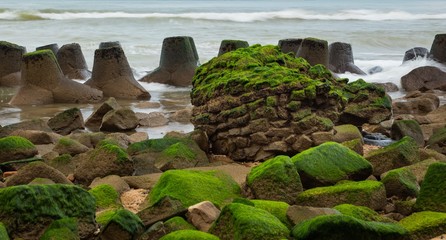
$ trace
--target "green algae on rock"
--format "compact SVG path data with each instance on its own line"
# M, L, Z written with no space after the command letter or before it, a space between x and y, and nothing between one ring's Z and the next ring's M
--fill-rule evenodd
M78 223L76 219L74 218L64 218L55 221L51 223L51 225L46 229L44 233L40 238L40 240L78 240L79 238L78 227Z
M203 232L196 230L178 230L180 231L175 231L168 234L159 239L161 240L218 240L220 239L216 236L205 232Z
M413 208L417 211L429 211L446 212L446 201L445 197L446 185L446 163L434 163L429 166L425 178L421 186L420 192Z
M0 222L0 239L8 240L10 239L6 228L5 228L4 224Z
M170 219L164 222L164 226L171 232L181 230L196 230L196 228L191 224L184 219L184 218L178 216L176 217L170 218Z
M423 211L421 212L413 213L413 214L403 219L398 223L406 229L407 229L409 235L407 239L411 239L415 240L422 239L430 239L439 235L444 234L444 230L446 227L446 213L441 212Z
M387 197L397 196L402 199L406 199L408 197L415 197L418 195L420 188L417 181L416 177L409 168L402 168L394 169L390 171L383 174L381 181L385 186L386 190Z
M254 199L250 201L254 204L254 207L268 211L270 213L280 220L283 224L289 228L291 228L292 227L292 223L290 221L287 217L287 211L290 206L288 203L279 201L274 201L264 200Z
M14 160L18 160L28 158L35 156L38 152L34 144L25 138L17 136L7 136L9 137L0 138L0 150L1 148L0 156L0 163Z
M335 206L334 209L337 210L342 214L348 216L353 217L357 219L365 221L386 222L394 222L394 221L386 217L384 217L380 215L375 211L367 207L363 206L358 206L350 204L342 204Z
M243 204L235 203L231 203L223 208L219 217L209 231L211 233L223 240L241 239L250 240L276 240L289 238L289 230L280 220L267 211L254 207Z
M123 208L117 209L112 209L105 212L98 216L97 220L102 226L101 234L100 235L100 239L133 239L140 234L144 230L144 226L140 218L135 214Z
M120 201L119 194L111 185L106 184L102 184L97 186L96 186L89 190L88 192L94 196L96 200L96 207L99 209L113 208L117 208L121 207Z

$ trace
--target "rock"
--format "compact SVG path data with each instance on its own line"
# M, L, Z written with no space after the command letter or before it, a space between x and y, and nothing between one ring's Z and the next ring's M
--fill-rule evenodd
M191 108L184 108L186 109L182 109L175 112L170 115L169 120L172 121L187 124L191 124L192 110Z
M54 55L55 56L56 56L58 51L59 51L59 47L57 43L52 43L54 44L50 44L42 46L36 48L36 51L46 50L50 50Z
M61 47L57 53L56 56L62 71L68 78L73 79L87 80L91 77L91 73L88 69L84 56L82 52L81 47L78 43L73 43L69 44L66 44Z
M406 51L403 59L403 63L409 61L416 60L419 58L428 58L430 55L429 50L423 47L416 47Z
M133 175L135 176L139 176L154 173L163 173L160 169L155 166L156 158L153 157L153 154L149 153L141 153L143 154L138 154L132 157L133 163L134 161L134 166L135 170Z
M48 165L56 169L64 174L68 178L73 174L76 167L76 162L74 161L72 156L68 154L66 154L58 155L56 152L57 156L52 159L44 161L48 164ZM73 182L73 179L69 179L69 181Z
M120 199L120 194L113 186L106 184L100 184L96 186L95 186L88 191L89 193L93 195L96 200L96 205L97 211L101 211L107 209L115 209L122 208L122 205Z
M243 204L239 203L231 203L223 208L219 217L208 233L214 234L223 240L235 239L237 238L250 240L259 239L283 239L289 237L289 229L275 217L267 211Z
M143 231L144 227L141 221L137 215L133 213L128 210L120 208L122 209L112 210L108 211L98 216L100 218L101 224L103 227L99 235L99 239L108 240L120 239L125 240L132 240L137 238Z
M126 134L117 132L118 133L113 133L107 134L105 139L103 140L106 142L111 143L120 147L126 150L131 143L130 137Z
M369 162L357 153L342 145L334 142L328 142L304 151L292 157L291 160L299 173L303 186L308 189L313 187L333 185L342 180L365 180L372 172L372 167Z
M160 221L154 224L141 235L137 240L157 240L170 233L175 232L182 230L196 230L196 228L181 217L177 216L170 219L164 222ZM203 233L203 235L199 234L195 234L191 233L192 236L189 236L193 239L200 239L199 235L204 237L207 240L213 235L205 235L205 233L196 231L199 233ZM176 239L176 234L168 236ZM185 234L181 236L186 236Z
M22 55L26 53L26 48L9 42L4 41L0 41L0 60L2 63L0 66L0 85L9 87L22 85L20 72L21 67Z
M203 201L210 201L217 205L221 205L228 202L237 197L239 197L240 189L237 183L231 177L220 171L205 171L183 170L171 170L163 173L157 183L152 190L148 200L150 205L159 201L166 196L179 200L185 208Z
M446 206L444 196L444 192L446 188L445 176L446 163L434 163L429 166L423 182L421 186L420 192L414 206L414 211L429 211L446 212Z
M5 188L0 189L0 221L5 225L13 239L39 239L44 230L54 221L59 219L70 218L75 220L77 224L78 239L92 239L96 230L95 217L95 201L92 195L83 189L75 185L57 184L51 185L24 185Z
M195 230L179 230L168 234L161 238L163 240L168 240L185 239L204 240L218 240L219 238L211 234Z
M55 132L62 135L67 135L73 131L79 129L84 129L84 120L81 111L77 108L71 108L69 109L64 111L49 119L48 122L48 126Z
M49 49L25 54L22 61L22 80L24 85L20 88L16 95L11 99L10 103L14 105L50 104L51 103L80 103L97 102L102 99L102 92L80 83L71 80L65 77L62 72L53 53Z
M336 73L342 73L349 72L355 74L364 75L368 75L354 64L353 52L350 44L346 43L339 42L335 42L330 44L328 48L329 54L329 65L330 70Z
M305 206L293 205L289 207L287 211L287 215L288 219L292 222L292 226L294 226L306 220L308 220L318 216L325 215L341 214L340 212L334 209L330 208L318 208Z
M112 110L116 110L120 108L121 107L114 97L110 97L97 108L87 119L85 124L87 127L94 128L98 128L102 125L102 120L105 114Z
M353 140L358 139L362 142L363 142L363 138L361 133L357 127L351 124L345 124L341 125L338 125L333 127L335 134L334 132L333 141L334 141L338 143L342 143L344 142Z
M334 235L340 239L384 239L389 240L402 238L407 232L404 228L394 223L379 223L360 220L349 216L339 215L327 215L313 218L294 227L291 234L296 240L311 239L332 239ZM347 232L346 229L350 229Z
M84 153L90 150L89 148L82 144L77 141L67 137L61 137L54 147L53 150L61 155L64 154L70 154L68 155L74 156L81 153Z
M384 222L394 222L394 221L386 217L381 215L375 211L367 207L363 206L358 206L350 204L342 204L334 207L333 210L334 210L343 215L349 216L361 220L365 221Z
M386 92L397 92L399 91L399 87L394 83L390 82L385 82L387 83L372 83L378 86L383 88L385 91Z
M284 202L280 201L263 200L257 199L253 199L248 201L245 199L236 199L232 202L235 203L242 203L250 206L254 206L256 208L264 210L268 212L274 216L278 219L286 226L290 229L293 225L293 224L287 216L287 210L289 209L290 205Z
M419 124L414 120L397 120L399 121L394 121L394 122L391 129L391 135L392 139L399 140L403 138L404 136L408 136L414 139L417 143L419 147L423 147L424 145L424 138L423 133Z
M386 192L383 184L377 181L365 180L366 181L338 183L337 185L325 187L319 187L307 190L298 195L297 201L297 205L320 207L333 207L340 204L347 203L360 206L365 206L375 210L383 209L386 203Z
M401 167L407 166L416 163L420 161L419 156L418 149L418 145L413 138L407 136L402 138L402 139L383 148L370 151L365 157L373 166L373 176L379 176L385 172Z
M422 66L424 67L419 67L413 70L407 74L401 77L401 84L403 89L407 91L414 91L418 90L424 92L428 90L442 90L442 91L446 90L446 83L444 83L444 79L446 79L446 72L445 72L438 68L433 66Z
M150 99L150 95L135 79L132 71L122 48L120 47L111 47L109 48L100 48L95 51L94 63L91 77L85 84L94 88L101 90L106 97L113 97L123 99Z
M376 66L371 68L366 72L369 72L367 73L371 75L374 74L379 73L383 71L383 68L380 66Z
M34 144L49 144L54 143L56 142L56 138L60 137L55 135L57 134L52 134L48 132L37 130L25 130L19 129L14 131L9 135L14 136L19 136L27 139Z
M289 39L283 39L279 40L278 45L280 49L283 53L289 53L293 55L294 56L296 55L300 47L303 40L304 39L298 38L293 38Z
M121 194L126 191L130 190L130 188L128 184L119 176L115 175L110 175L102 178L97 178L93 180L89 187L92 188L93 188L99 185L106 184L111 186L120 194Z
M301 57L307 60L310 65L322 64L323 65L327 67L329 66L329 54L328 43L327 41L314 38L304 38L299 49L297 52L296 57Z
M134 133L129 136L130 144L143 141L148 140L149 137L147 132L138 132Z
M51 180L55 183L66 184L72 184L67 179L63 173L52 167L39 161L29 163L23 167L18 170L17 173L7 178L5 183L7 187L12 186L28 184L32 181L37 178L46 178Z
M433 59L441 63L445 63L446 61L446 34L436 34L430 50L430 54L431 54Z
M0 128L0 137L5 137L17 130L37 130L47 132L52 132L52 129L48 126L47 121L46 121L42 119L34 119L32 120L22 121L18 123L7 125Z
M443 154L446 154L446 149L444 146L444 142L446 142L446 128L442 127L444 128L437 129L433 134L428 140L426 143L426 145L427 147L436 151Z
M401 220L401 221L398 223L408 231L408 239L434 239L434 237L438 236L444 233L444 229L446 226L446 213L435 212L429 211L424 211L422 212L418 212L411 215Z
M50 225L45 231L42 235L40 239L57 239L61 238L70 239L79 239L79 235L77 231L78 227L78 224L76 219L74 218L70 218L66 217L68 218L63 218L53 221Z
M138 119L136 116L134 111L129 107L123 107L118 109L107 112L102 119L102 123L100 129L102 131L122 131L131 130L135 129L138 125Z
M163 112L152 112L148 113L136 113L136 115L139 120L139 124L140 126L151 127L156 127L163 126L167 125L169 121Z
M251 169L251 171L247 177L247 184L255 199L260 199L282 201L290 204L294 204L298 194L303 191L301 180L297 171L289 157L285 156L277 156Z
M186 214L188 221L192 223L197 229L201 231L206 232L210 229L211 226L214 222L219 216L220 215L220 211L215 205L208 201L206 201L193 205L188 208L188 212Z
M132 174L134 170L133 163L130 158L125 151L116 145L106 143L96 147L97 148L86 153L79 155L76 161L78 161L78 164L75 170L74 175L77 182L87 186L97 177L104 177L110 175L127 176Z
M139 80L145 82L155 82L169 84L175 86L183 87L191 85L195 70L198 64L198 56L194 42L192 37L182 36L175 37L171 37L163 39L163 44L161 52L160 62L160 66Z
M38 152L34 144L28 140L24 138L16 136L7 136L9 137L0 138L0 163L2 163L15 160L19 160L34 157Z
M98 143L106 138L106 137L105 133L101 132L86 132L82 133L73 133L69 135L69 138L75 140L89 148L94 148Z
M417 197L420 187L418 184L416 176L407 168L398 168L385 173L381 177L381 182L385 185L387 197L397 196L401 199L405 199L408 197Z
M222 40L221 44L219 49L218 56L221 56L222 54L236 50L240 48L244 48L249 47L249 43L247 41L239 40Z
M165 196L150 206L144 209L137 213L137 214L142 221L145 227L148 227L159 221L163 221L176 216L183 215L187 212L187 208L185 208L180 200L177 200L168 196Z
M409 93L402 99L397 99L392 103L392 107L395 114L420 114L424 115L429 113L433 111L439 107L439 98L435 94L429 93L422 93L418 91L413 92Z

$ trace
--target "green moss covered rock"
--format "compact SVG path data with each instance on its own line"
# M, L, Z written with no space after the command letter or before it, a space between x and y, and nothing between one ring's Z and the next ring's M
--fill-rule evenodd
M391 134L392 138L398 140L406 136L412 137L417 143L420 147L423 147L425 143L424 139L423 132L418 122L412 119L408 119L410 120L398 120L393 122L391 129Z
M414 207L415 211L429 211L446 212L446 194L445 196L446 188L446 163L433 163L428 169L424 180L421 186L420 192Z
M446 128L441 128L433 132L432 136L430 136L430 137L426 143L426 146L429 148L439 152L443 154L446 154L446 147L445 149L444 144L446 141Z
M72 156L82 153L86 152L90 149L89 148L75 140L68 137L61 137L57 142L53 149L53 150L61 155L66 154L68 154Z
M292 204L294 203L298 194L303 190L300 178L296 168L288 156L277 156L251 169L251 170L247 177L247 184L255 198L259 199L283 201Z
M78 223L76 219L74 218L64 218L55 221L46 229L44 233L41 237L40 240L78 240L80 239L78 231Z
M429 211L423 211L421 212L413 213L413 214L403 219L398 223L406 229L407 229L409 235L408 235L407 239L411 239L415 240L422 239L430 239L445 233L446 225L446 213L435 212Z
M284 239L289 238L289 230L279 219L267 211L254 207L243 204L235 203L231 203L223 208L219 217L209 231L211 233L223 240L242 239L251 240L265 240Z
M78 129L84 129L84 120L81 112L79 108L71 108L59 113L53 117L48 120L48 126L55 132L62 135L67 135L73 131L77 130Z
M350 204L342 204L334 207L334 209L339 211L342 214L348 216L353 217L360 220L366 221L387 222L393 222L393 220L389 219L380 215L375 211L367 207L363 206L358 206Z
M176 217L171 218L163 223L166 229L170 232L182 230L196 230L196 228L191 224L184 219L184 218L178 216Z
M386 195L384 186L381 182L366 180L367 181L353 182L346 181L333 186L323 187L319 187L307 190L300 194L297 199L297 204L301 205L319 207L333 207L340 204L347 203L360 206L365 206L375 210L380 210L386 205Z
M398 196L402 199L406 199L408 197L415 197L419 194L420 187L418 184L416 176L407 168L399 168L390 171L384 174L383 175L381 181L385 186L386 190L386 193L388 197L394 196Z
M5 228L4 224L0 222L0 239L8 240L10 239L6 228Z
M207 233L195 230L180 230L168 234L162 237L160 240L219 240L219 238L214 235Z
M121 207L120 200L120 196L118 192L111 186L107 184L103 184L96 186L89 190L88 192L94 196L96 200L96 207L99 209L113 208L117 208Z
M372 172L372 167L370 163L357 153L346 147L338 143L332 142L328 142L304 151L292 157L291 160L295 165L299 173L304 187L307 188L322 186L332 185L342 180L365 180Z
M343 215L327 215L325 216L319 216L301 223L293 228L292 235L296 240L325 239L335 240L356 239L372 240L383 239L392 240L402 238L407 232L405 229L397 224L365 221L349 216Z
M119 209L109 210L102 215L98 217L98 221L102 226L100 237L102 239L115 239L130 240L135 239L138 235L142 233L144 226L142 222L139 217L135 214L125 209L121 208Z
M280 220L283 224L290 228L291 226L292 228L292 223L288 220L287 215L287 211L290 206L290 205L285 202L276 201L262 200L254 200L256 199L250 201L254 204L254 207L268 211L270 213Z
M16 136L7 136L9 137L0 138L0 163L16 160L30 158L36 155L38 152L34 144L28 140L22 137Z
M66 177L65 175L56 169L40 161L36 161L27 164L19 169L17 173L7 178L5 182L6 186L13 186L18 185L27 184L31 182L37 178L46 178L51 180L55 183L66 184L72 184Z
M163 198L167 196L180 200L185 207L187 207L206 200L211 202L218 206L221 206L239 196L240 192L240 186L228 175L219 171L206 171L184 170L170 170L163 173L157 183L151 191L148 197L150 204L154 204Z

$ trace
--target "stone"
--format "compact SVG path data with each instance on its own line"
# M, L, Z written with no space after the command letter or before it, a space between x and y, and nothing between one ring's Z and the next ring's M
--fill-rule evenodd
M434 239L438 236L444 233L444 229L446 228L446 213L441 212L424 211L420 212L414 213L398 222L403 227L408 231L407 239Z
M65 175L56 169L40 161L35 161L37 162L32 162L19 169L17 173L7 178L5 183L7 187L12 186L28 184L32 181L37 178L46 178L51 180L55 183L64 184L72 184L65 176Z
M109 175L102 178L95 178L89 186L89 188L93 188L99 185L106 184L113 187L119 194L121 194L126 191L130 190L130 188L129 186L120 176L116 175Z
M345 124L341 125L338 125L333 127L334 130L333 141L340 143L353 140L358 139L362 142L363 142L363 138L361 133L357 127L351 124Z
M148 174L157 173L163 173L160 169L155 166L156 160L151 153L141 153L143 154L139 154L132 156L132 159L134 163L134 166L135 170L133 175L136 176L140 176Z
M74 140L75 140L89 148L94 148L98 143L106 138L106 137L105 133L101 132L85 132L81 133L71 133L68 137Z
M419 193L420 187L418 184L416 176L407 168L398 168L385 173L381 177L381 182L385 185L387 197L397 196L401 199L405 199L408 197L417 197L418 193Z
M329 66L329 54L328 43L327 41L314 38L304 38L299 49L297 52L296 57L301 57L307 60L310 65L322 64L323 65L327 67Z
M415 211L427 211L446 212L446 202L444 198L444 192L446 188L445 176L446 163L434 163L429 166L426 174L423 183L422 181L420 192L417 198L415 205L413 206Z
M436 34L430 50L430 54L431 54L433 59L441 63L445 63L446 61L446 34Z
M92 103L100 101L102 98L102 92L83 84L69 79L64 76L53 53L49 49L35 52L24 54L21 67L22 79L23 85L12 99L9 104L18 105L46 104L55 103Z
M105 97L113 97L121 99L140 99L149 100L151 96L144 87L140 85L138 81L135 80L134 76L123 50L121 47L111 47L109 48L101 48L96 50L95 53L93 68L91 78L84 84L102 91Z
M99 129L102 123L102 120L105 114L112 110L116 110L121 107L114 97L110 97L99 106L87 119L85 123L86 126L90 128L95 128Z
M60 155L67 154L74 156L78 154L86 152L90 150L90 148L89 148L75 140L68 137L61 137L57 142L53 149L53 151L59 153Z
M12 124L4 126L0 128L0 137L4 137L8 136L15 131L20 130L37 130L47 132L49 133L53 131L52 130L44 119L35 119L31 120L27 120Z
M300 47L303 40L304 39L298 38L292 38L288 39L283 39L279 40L278 45L280 49L283 53L289 53L293 55L294 56L296 55Z
M178 230L180 231L175 231L168 234L161 238L164 240L168 240L185 239L204 240L216 240L221 239L211 234L195 230Z
M86 80L91 77L91 73L88 69L88 67L80 46L78 43L73 43L69 44L66 44L61 47L57 53L56 56L61 69L65 76L71 79L75 79Z
M378 73L379 73L383 71L383 68L380 66L375 66L371 68L367 71L368 73L368 74L372 75Z
M147 132L137 132L135 133L134 133L129 136L130 144L133 143L144 141L149 139L149 136Z
M163 221L171 218L177 216L183 215L187 212L187 208L183 206L182 202L173 198L167 196L162 198L150 206L144 209L137 213L138 217L140 218L143 223L145 227L149 227L159 221Z
M445 154L446 154L446 148L444 147L444 143L446 140L446 128L444 127L437 129L428 140L426 143L426 146L430 149L432 149L440 153Z
M21 69L21 65L22 57L26 52L26 48L9 42L4 41L0 41L0 60L2 63L0 66L0 85L3 86L9 86L9 87L21 85L21 76L19 73ZM10 79L5 79L8 75Z
M287 218L291 221L293 226L294 226L306 220L308 220L315 217L323 215L328 215L341 214L340 212L332 208L322 208L303 206L295 205L291 205L287 210Z
M446 90L446 84L444 80L446 79L446 72L445 72L438 68L433 66L424 66L416 68L407 74L401 77L401 82L402 88L406 91L414 91L418 90L424 92L430 90L442 90L442 91Z
M156 127L163 126L167 125L169 121L163 112L152 112L148 113L136 113L136 115L139 120L139 124L140 126L149 127Z
M399 87L394 83L390 82L385 82L387 83L372 83L374 84L381 87L386 91L384 92L397 92L399 91Z
M138 125L138 119L136 116L134 111L129 107L123 107L118 109L109 111L104 115L100 129L102 131L122 131L131 130L135 129Z
M394 222L393 220L381 215L377 212L367 207L363 206L359 206L351 204L341 204L336 206L332 209L338 211L340 214L356 218L357 219L365 221L369 221L380 222L385 223Z
M68 154L64 154L60 155L58 153L54 152L58 155L51 159L46 159L45 162L46 163L50 166L56 169L65 175L70 182L74 182L74 178L73 174L76 167L76 162L74 161L72 156Z
M183 109L176 111L169 116L169 120L172 121L181 123L186 124L191 124L192 110L191 108L186 108L184 109Z
M120 194L113 186L106 184L100 184L88 190L88 192L94 196L96 200L96 205L97 211L101 211L107 209L116 209L121 208L123 207L120 200Z
M208 231L214 222L219 216L220 215L220 211L215 205L208 201L205 201L188 207L188 210L186 214L188 221L194 225L197 229L204 232L208 232Z
M396 99L392 104L392 108L395 114L414 114L425 115L435 110L439 107L439 98L435 94L429 93L422 93L418 91L415 91L408 94L402 99Z
M430 55L429 50L423 47L414 47L416 48L412 48L406 51L404 56L403 59L403 63L410 61L416 60L419 58L426 58L430 57Z
M142 222L138 216L126 209L119 209L117 210L112 210L114 214L109 214L109 216L106 216L104 222L107 222L103 226L99 235L99 239L106 240L122 239L123 240L132 240L137 238L144 230L144 226Z
M106 142L114 144L126 150L131 143L130 137L127 134L119 132L115 132L117 133L111 133L107 134L105 139L103 140Z
M249 43L247 41L241 40L222 40L220 46L218 54L218 56L220 56L225 53L236 50L236 49L249 47Z
M37 149L33 143L26 139L18 136L7 136L9 137L0 138L0 163L8 162L9 161L25 159L34 157L38 153Z
M328 48L329 54L329 65L330 70L336 73L342 73L349 72L354 74L363 75L367 74L354 64L353 52L350 44L341 42L335 42L330 44Z
M52 54L53 52L54 56L56 56L58 51L59 51L59 47L57 43L51 43L53 44L44 45L36 48L36 51L44 50L48 50L52 51Z
M192 37L184 36L179 36L175 37L164 38L162 47L159 67L154 70L139 80L145 82L157 82L181 87L190 86L192 83L192 79L198 64L198 56L194 42Z
M48 120L48 126L55 132L62 135L67 135L72 132L79 129L84 129L84 121L83 116L79 108L71 108L59 113L53 117Z
M422 130L419 124L414 120L396 120L392 125L391 131L391 135L392 139L399 140L406 136L412 137L417 143L419 147L424 147L424 138Z
M48 144L55 143L57 138L58 138L57 134L54 134L47 132L39 130L25 130L19 129L14 131L9 135L14 136L19 136L27 139L33 143L34 144Z

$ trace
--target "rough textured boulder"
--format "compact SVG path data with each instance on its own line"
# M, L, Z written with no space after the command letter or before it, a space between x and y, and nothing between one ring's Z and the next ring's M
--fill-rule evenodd
M135 79L132 71L122 48L118 47L97 49L95 52L93 69L91 77L85 84L97 89L101 90L106 97L112 97L124 99L143 99L148 100L151 96Z
M51 185L25 185L9 187L0 189L0 220L6 227L10 233L10 237L14 239L40 239L40 236L47 227L56 220L66 218L73 218L77 221L78 239L92 239L97 228L95 222L95 201L92 195L80 187L72 185L56 184Z
M300 205L318 207L333 207L340 204L346 203L368 207L374 210L380 210L386 205L386 194L384 185L380 182L376 181L366 180L367 181L339 183L339 184L333 186L323 187L319 187L307 190L300 194L297 199L297 204Z
M217 236L207 233L195 230L178 230L180 231L175 231L164 236L159 240L172 240L185 239L204 240L220 240Z
M168 234L174 232L182 230L196 230L196 228L181 217L177 216L177 217L170 218L170 219L164 222L160 221L154 224L142 234L139 238L139 240L154 240L159 239ZM191 236L192 239L199 239L199 238L198 234ZM208 240L211 235L209 236L202 236L205 237L209 237L204 239ZM196 232L198 233L202 233L204 232L198 231ZM176 237L175 235L174 239L178 239ZM187 236L185 235L181 235L185 237Z
M26 53L26 48L15 44L4 41L0 41L0 60L2 64L0 64L0 86L17 86L22 84L21 80L20 71L21 67L22 55Z
M401 220L401 221L398 223L408 231L408 239L433 239L438 236L444 234L444 230L446 227L446 213L435 212L429 211L425 211L421 212L418 212L411 215Z
M377 212L367 207L363 206L359 206L351 204L342 204L334 207L333 209L339 212L340 214L356 218L357 219L365 221L384 222L395 222L391 219L381 215Z
M119 176L115 175L110 175L103 178L97 178L93 180L89 187L92 188L99 185L106 184L111 186L120 194L129 190L130 190L130 188L128 184Z
M433 43L430 50L430 54L431 54L433 59L441 63L445 63L446 61L446 34L437 34L434 39Z
M446 141L446 128L442 127L444 128L437 129L428 140L425 145L429 148L439 152L439 153L446 154L446 147L445 149L444 144Z
M95 128L99 129L102 123L102 120L105 114L112 110L116 110L121 107L114 97L110 97L105 101L89 116L85 122L85 125L90 128Z
M332 208L322 208L303 206L295 205L291 205L287 210L287 218L293 223L292 227L304 221L318 216L325 215L329 215L340 214L340 212L339 211Z
M446 189L446 177L445 173L446 169L446 163L433 163L429 167L423 182L421 185L420 193L414 206L415 211L429 211L446 212L446 202L444 193Z
M70 154L68 155L74 156L78 154L86 152L90 149L76 140L72 139L68 137L63 137L58 140L53 149L54 152L56 152L61 155L66 154Z
M215 205L208 201L205 201L200 203L193 205L188 208L188 212L186 214L188 221L194 225L198 230L202 231L207 232L215 220L217 219L221 212Z
M64 76L53 53L49 50L43 50L25 54L23 57L21 68L23 86L19 90L17 94L12 98L10 103L14 105L48 104L51 103L80 103L97 102L102 99L102 92L80 83L70 80Z
M122 48L122 47L119 41L110 41L106 42L101 42L99 45L99 49L103 49L115 47L119 47Z
M294 56L296 55L300 47L303 40L304 39L298 38L293 38L289 39L283 39L279 40L278 45L280 49L283 53L289 53L293 55Z
M305 38L302 42L300 47L297 52L296 57L301 57L307 60L310 65L322 64L323 65L327 67L329 66L329 52L328 43L327 41L314 38Z
M79 239L78 230L78 223L76 219L67 217L63 218L53 221L45 231L40 238L40 240L44 240L69 239Z
M361 75L366 75L366 73L362 71L359 67L357 67L354 63L353 53L351 45L347 43L338 42L334 42L329 45L329 66L330 70L336 73L343 73L348 72Z
M168 119L163 112L152 112L148 113L136 113L137 118L138 117L140 126L151 127L156 127L163 126L167 125L169 121Z
M430 57L430 54L428 49L421 47L416 47L406 51L404 56L403 59L403 63L407 61L415 60L419 58L426 58Z
M403 89L407 91L413 91L420 90L418 91L439 90L446 90L446 72L445 72L438 68L433 66L422 66L424 67L419 67L413 70L407 74L401 77L401 84Z
M435 110L439 107L440 100L435 94L429 93L423 93L419 91L414 91L409 93L401 99L396 99L392 103L392 107L394 114L417 114L424 115L429 113Z
M397 120L392 124L391 131L391 135L392 139L399 140L403 138L404 136L408 136L412 138L417 142L418 146L423 147L424 145L424 138L422 130L420 126L417 121L413 120Z
M218 55L219 56L225 53L230 52L236 50L240 48L244 48L249 47L249 43L247 41L241 40L222 40L219 50Z
M52 130L48 125L46 120L42 119L32 119L34 120L30 120L22 121L18 123L7 125L0 128L0 137L5 137L18 130L37 130L47 132L52 132Z
M360 155L346 147L338 143L332 142L328 142L304 151L292 157L291 160L294 163L302 181L303 186L308 189L313 187L333 185L342 180L364 180L372 174L372 165Z
M138 119L136 116L134 111L129 107L124 107L113 110L112 110L108 112L104 115L102 119L102 123L100 129L102 131L120 131L131 130L135 129L138 125Z
M128 210L124 209L119 209L113 210L101 214L100 217L101 225L103 226L99 235L99 239L114 239L131 240L135 239L143 232L144 226L138 216Z
M247 180L246 183L255 199L259 199L283 201L290 204L294 204L298 194L303 191L302 184L298 173L294 165L288 156L278 156L253 168L247 176Z
M401 199L405 199L408 197L417 197L418 193L419 193L420 187L418 184L416 176L413 173L409 168L398 168L385 173L383 175L381 178L381 182L385 185L387 197L397 196Z
M37 178L46 178L51 180L55 183L66 184L72 184L65 176L65 175L56 169L40 161L35 161L37 162L32 162L21 168L17 172L17 173L7 178L6 183L5 181L6 186L24 185L29 183Z
M155 82L173 85L176 86L189 86L191 85L195 70L198 64L198 56L194 42L191 37L183 36L176 37L170 37L163 40L159 67L154 70L139 80L145 82Z
M89 71L83 54L80 45L76 43L67 44L62 46L57 53L56 56L62 71L68 78L73 79L77 79L86 80L91 77L91 72Z
M80 129L84 129L84 120L81 111L77 108L71 108L69 109L64 111L49 119L48 122L48 126L55 132L62 135L67 135L73 131L76 130Z
M16 160L24 159L34 157L38 152L34 144L28 140L22 137L16 136L10 136L8 137L0 138L0 163Z
M287 227L278 219L270 213L264 210L243 204L239 203L231 203L223 208L219 217L209 231L211 233L223 240L240 239L252 240L267 239L272 240L287 239L290 233Z
M144 226L148 227L153 225L157 222L166 220L176 216L183 216L187 212L187 208L183 206L183 203L179 200L167 196L160 199L155 203L150 206L145 208L137 213L139 217L143 222Z
M14 136L19 136L27 139L33 143L34 144L46 144L55 143L55 142L59 136L58 134L55 134L43 131L37 130L25 130L19 129L14 131L9 135Z
M197 129L205 131L209 138L214 153L227 155L237 161L257 161L264 160L280 154L292 155L312 146L311 134L318 132L330 132L334 124L339 123L342 115L346 123L353 119L355 123L376 122L390 118L391 114L390 100L386 97L383 89L362 81L348 83L342 80L336 80L328 70L322 65L311 66L303 59L282 53L277 46L265 46L255 45L248 48L242 48L213 59L199 67L194 77L191 98L193 108L191 121ZM344 114L345 107L348 107L348 112Z

